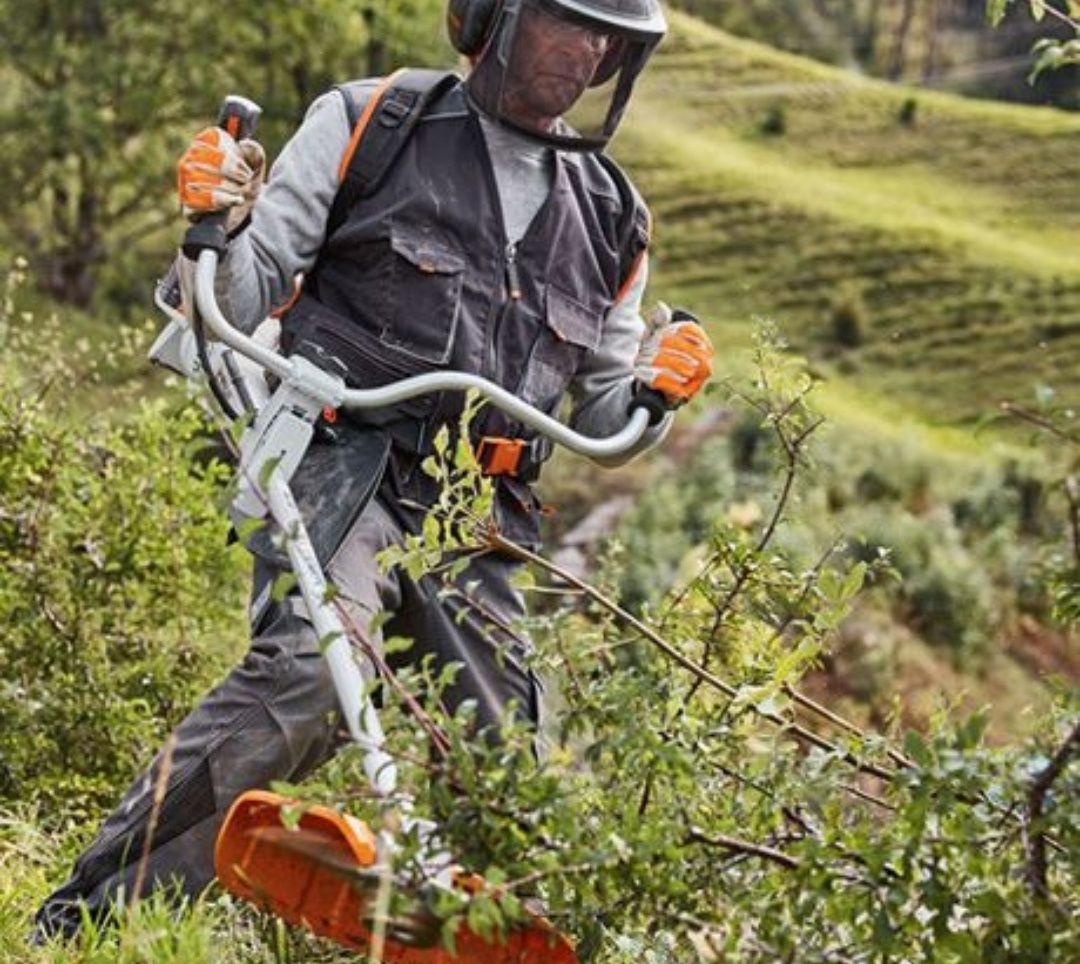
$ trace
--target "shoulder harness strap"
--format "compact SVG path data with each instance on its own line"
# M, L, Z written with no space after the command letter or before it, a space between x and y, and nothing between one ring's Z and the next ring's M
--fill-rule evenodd
M461 80L455 72L418 68L400 69L383 79L367 98L362 110L358 101L362 87L356 83L336 86L344 99L352 135L339 169L339 189L328 216L327 237L344 223L349 211L357 201L374 193L428 107Z
M621 284L615 300L621 300L634 282L645 259L651 238L652 226L651 212L620 166L613 159L600 152L597 157L617 188L621 204L621 214L618 227L620 258L620 272Z

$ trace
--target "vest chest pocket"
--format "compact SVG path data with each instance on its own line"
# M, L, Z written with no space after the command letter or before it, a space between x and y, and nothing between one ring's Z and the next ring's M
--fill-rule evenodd
M604 309L588 307L550 284L547 288L544 319L528 357L519 388L519 394L524 400L545 410L552 410L562 397L586 354L596 349L600 343Z
M444 364L450 360L458 321L465 264L464 257L421 234L394 224L390 242L392 254L389 265L389 277L385 279L389 312L378 335L384 344L429 363Z

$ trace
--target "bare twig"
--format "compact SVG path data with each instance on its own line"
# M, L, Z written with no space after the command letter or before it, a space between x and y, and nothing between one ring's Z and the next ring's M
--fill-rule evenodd
M736 699L739 694L737 689L687 657L650 627L618 605L599 590L578 577L541 556L507 539L496 531L489 531L488 538L494 547L511 556L531 563L552 575L580 589L592 600L632 628L684 669L702 681L731 699ZM894 772L863 760L795 722L783 718L777 714L752 705L747 708L760 718L772 723L795 738L838 756L857 769L889 782L896 776Z
M1046 837L1041 826L1044 813L1045 798L1052 785L1068 764L1070 758L1080 745L1080 721L1078 721L1046 766L1035 775L1029 788L1027 813L1024 825L1024 843L1027 856L1024 879L1037 897L1046 898L1049 894L1047 875Z
M1039 428L1061 439L1074 444L1080 443L1080 437L1063 430L1048 418L1014 403L1009 401L1002 401L999 406L1002 411Z
M172 767L172 759L177 743L176 733L171 733L161 753L159 770L154 785L152 805L141 855L137 870L131 898L132 906L141 898L147 874L150 855Z
M738 854L763 858L791 870L799 869L802 865L801 861L777 849L723 834L709 834L698 828L691 828L688 833L688 838L691 842L722 848Z

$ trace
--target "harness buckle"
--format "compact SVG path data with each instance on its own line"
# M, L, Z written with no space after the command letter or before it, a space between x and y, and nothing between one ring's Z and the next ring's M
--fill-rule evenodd
M522 457L528 443L525 439L516 439L492 436L486 436L480 439L476 452L482 473L487 476L518 476L521 465Z

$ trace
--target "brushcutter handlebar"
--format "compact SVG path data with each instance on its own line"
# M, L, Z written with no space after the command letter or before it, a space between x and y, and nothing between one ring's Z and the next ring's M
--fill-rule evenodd
M227 248L228 240L226 225L227 212L223 211L205 215L190 226L185 234L181 247L184 255L195 261L203 250L211 250L222 256ZM228 95L223 100L219 108L216 125L228 133L237 142L254 137L256 129L262 110L258 104L240 95Z
M260 344L237 329L224 317L216 300L214 282L219 256L215 248L207 247L199 254L195 273L195 298L200 315L211 335L283 380L297 384L320 404L351 411L388 407L422 395L436 392L476 390L491 403L513 418L575 453L594 459L618 458L635 448L654 419L640 396L629 414L627 424L616 434L602 438L583 435L525 402L497 384L475 375L453 371L443 371L414 376L384 387L372 389L347 389L341 379L302 363L303 359L290 359Z

